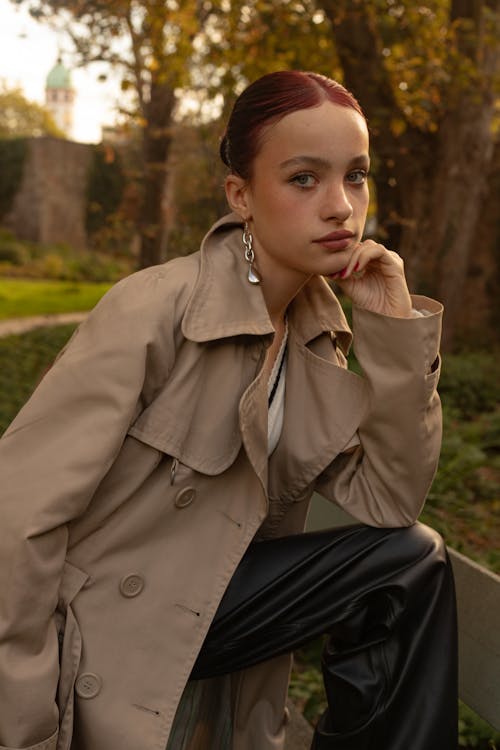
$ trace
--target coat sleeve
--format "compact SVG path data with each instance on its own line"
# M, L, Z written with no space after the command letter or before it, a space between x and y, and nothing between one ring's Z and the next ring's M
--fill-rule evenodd
M439 347L443 306L425 297L413 296L414 309L423 311L423 315L407 319L389 317L358 308L353 309L354 350L368 385L369 405L358 431L343 452L337 456L317 480L316 490L362 522L374 526L404 526L413 524L419 516L436 471L440 453L442 426L440 399L436 390L440 369Z
M67 543L67 523L85 511L97 486L112 464L144 396L148 369L159 372L158 358L166 373L173 348L168 338L154 318L152 299L159 298L154 276L141 272L115 286L101 301L80 327L0 441L0 748L32 748L39 750L55 750L59 715L55 699L59 674L58 645L54 616Z

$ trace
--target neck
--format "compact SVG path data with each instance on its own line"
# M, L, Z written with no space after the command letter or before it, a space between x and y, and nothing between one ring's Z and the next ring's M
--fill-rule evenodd
M278 330L283 324L288 306L311 277L300 274L290 274L288 278L280 276L265 275L263 271L262 290L267 309L273 326Z

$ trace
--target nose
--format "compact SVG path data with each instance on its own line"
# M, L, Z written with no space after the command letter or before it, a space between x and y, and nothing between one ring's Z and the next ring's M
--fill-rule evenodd
M335 182L327 186L321 211L321 218L325 220L334 220L340 223L345 221L350 218L353 212L353 207L346 193L344 182Z

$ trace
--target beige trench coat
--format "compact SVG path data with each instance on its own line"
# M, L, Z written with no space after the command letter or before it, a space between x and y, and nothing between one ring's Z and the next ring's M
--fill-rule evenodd
M51 750L165 750L177 704L222 595L244 551L257 532L266 537L302 530L314 488L369 525L408 525L416 520L435 472L441 437L439 398L436 393L441 306L430 299L414 298L414 306L428 309L428 317L399 319L354 309L355 350L366 375L362 378L344 369L351 334L338 303L323 279L312 278L290 306L285 414L282 437L269 462L267 455L267 384L259 371L273 332L260 289L246 282L239 219L231 214L212 228L199 253L139 272L117 284L89 315L0 442L0 747ZM243 672L233 680L233 750L280 750L284 742L284 716L289 660L285 657Z

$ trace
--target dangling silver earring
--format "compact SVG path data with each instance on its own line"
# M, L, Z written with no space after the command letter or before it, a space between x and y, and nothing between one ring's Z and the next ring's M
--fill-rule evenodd
M249 228L248 222L245 222L243 232L243 244L245 249L244 256L249 265L247 279L252 284L257 284L261 283L262 279L260 275L254 266L255 255L253 249L253 237Z

